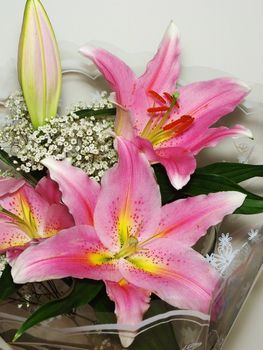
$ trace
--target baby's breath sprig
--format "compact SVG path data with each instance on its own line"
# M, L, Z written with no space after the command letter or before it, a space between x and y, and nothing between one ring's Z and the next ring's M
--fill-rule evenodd
M105 92L101 93L100 98L95 100L91 104L79 103L75 105L62 116L57 116L50 120L44 125L35 130L31 124L21 92L16 92L10 96L5 106L9 109L9 115L7 124L0 131L0 137L2 141L2 148L7 150L10 156L15 156L19 161L15 170L27 173L34 171L40 171L44 168L40 161L47 157L53 157L57 160L62 160L66 158L71 158L72 164L82 169L90 176L98 181L100 180L106 170L113 166L117 160L117 156L113 146L114 137L113 133L114 121L112 116L114 109Z

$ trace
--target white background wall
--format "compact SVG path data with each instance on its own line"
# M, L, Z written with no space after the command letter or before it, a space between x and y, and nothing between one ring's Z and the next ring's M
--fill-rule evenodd
M59 40L66 40L81 44L91 40L98 40L108 42L131 52L154 51L164 30L171 19L174 19L178 26L181 34L183 54L183 61L185 65L195 65L208 66L227 71L245 80L263 83L263 23L262 19L263 7L263 0L150 0L42 0L49 14ZM1 7L0 14L0 39L1 45L0 64L12 56L16 56L17 43L25 0L0 0Z
M107 42L120 48L125 51L133 53L145 51L154 52L162 35L170 20L174 19L181 33L183 60L184 65L196 65L212 67L228 72L244 80L263 83L263 0L257 0L131 0L43 0L54 27L58 41L70 41L80 45L91 40L95 40ZM260 279L226 345L224 350L254 350L262 348L263 337L262 327L263 319L263 278ZM16 57L17 45L25 0L0 0L0 65L8 61L10 57Z

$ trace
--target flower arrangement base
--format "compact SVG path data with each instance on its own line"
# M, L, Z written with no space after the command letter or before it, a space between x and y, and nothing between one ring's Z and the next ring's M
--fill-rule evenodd
M118 335L119 330L128 336L134 336L136 330L135 342L128 349L133 350L220 350L251 290L260 272L263 261L262 251L263 247L263 238L258 230L250 230L247 236L247 229L243 228L243 236L240 232L232 238L229 234L223 234L217 238L215 251L206 257L218 269L224 277L223 281L212 301L210 314L204 314L195 311L175 309L157 298L153 300L150 309L146 314L143 321L135 327L129 325L120 327L116 325L116 319L113 311L95 311L90 305L77 309L71 314L65 315L46 321L28 330L17 342L13 343L12 340L17 330L30 314L30 308L18 308L18 302L10 300L0 307L0 334L7 347L2 350L33 350L46 349L50 350L61 349L78 350L82 349L111 350L122 350ZM239 217L234 220L232 216L231 224L240 225ZM110 310L112 305L101 305L101 310Z

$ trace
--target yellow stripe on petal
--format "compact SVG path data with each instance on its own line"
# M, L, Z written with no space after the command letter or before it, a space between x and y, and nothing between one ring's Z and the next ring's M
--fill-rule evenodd
M91 265L96 266L110 263L113 261L113 257L111 254L103 252L95 252L93 253L88 253L87 257L88 261Z
M121 246L123 246L127 240L129 236L129 227L130 229L132 224L131 219L129 214L129 211L127 207L125 207L120 214L119 217L117 229L118 229L119 238Z
M35 216L30 205L30 204L27 199L21 192L19 196L22 213L21 212L22 218L22 223L17 225L20 226L32 239L36 238L39 238L38 230L39 222L38 218Z
M16 198L18 210L17 214L15 214L9 211L2 207L0 207L0 212L4 214L5 216L10 218L11 220L10 222L21 230L29 237L32 239L36 239L40 238L38 232L39 221L37 217L33 214L31 206L26 197L21 193L19 193Z
M163 269L160 265L160 263L155 263L150 259L145 258L141 258L137 256L138 257L131 257L128 259L127 260L131 263L137 268L142 270L146 272L158 275L163 271Z

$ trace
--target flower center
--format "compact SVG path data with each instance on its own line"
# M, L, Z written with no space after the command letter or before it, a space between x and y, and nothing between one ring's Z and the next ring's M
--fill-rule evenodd
M171 114L175 108L179 109L178 96L179 98L179 92L176 92L171 95L166 92L163 94L165 98L164 98L156 92L152 90L149 90L148 93L153 99L154 103L153 107L148 108L147 112L151 115L149 120L142 132L141 137L149 140L154 146L177 136L183 133L190 128L194 120L192 116L188 115L184 115L179 118L171 123L167 123L167 122L171 116ZM156 103L160 104L157 106L154 104Z
M134 236L129 236L128 238L119 252L115 256L116 259L123 258L125 258L133 254L137 251L138 241L138 239Z

